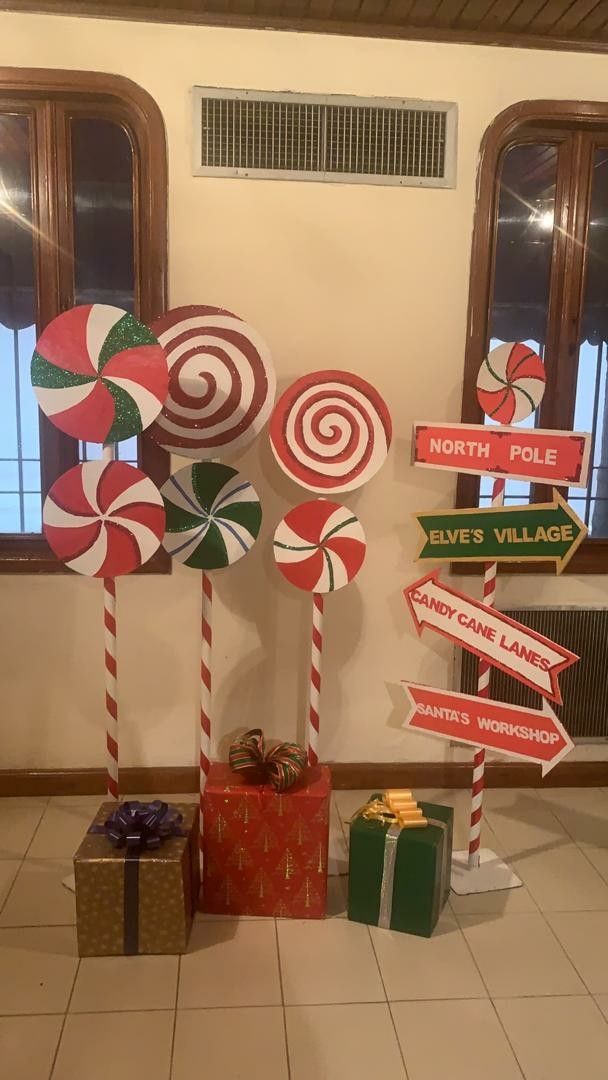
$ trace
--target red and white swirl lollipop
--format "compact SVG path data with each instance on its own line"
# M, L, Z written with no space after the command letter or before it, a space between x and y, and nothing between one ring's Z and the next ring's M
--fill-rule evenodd
M54 553L73 570L87 576L109 578L130 573L148 561L159 547L165 531L165 511L162 496L152 481L138 469L122 461L93 461L78 465L64 473L51 487L43 507L43 524L45 536Z
M297 483L313 492L334 493L352 490L366 483L377 471L386 459L392 436L391 418L387 405L374 387L358 376L347 371L328 370L312 373L299 379L283 393L272 414L269 430L272 449L281 468Z
M536 352L523 343L505 343L493 349L484 360L480 368L477 381L477 396L482 409L492 419L501 424L511 425L525 419L536 411L541 402L545 388L546 374L543 362Z
M233 313L220 308L199 305L174 308L154 321L152 328L166 352L169 366L169 394L162 412L150 430L151 436L164 448L177 454L202 460L221 457L244 446L258 435L269 418L275 397L276 379L267 345L253 328Z
M290 510L278 525L275 532L273 550L278 569L291 584L308 592L327 593L342 588L356 576L365 558L366 545L364 531L357 517L346 507L330 500L319 499L303 503Z
M309 765L318 764L318 744L320 719L321 665L322 658L324 594L342 588L356 576L365 558L366 544L363 529L356 516L346 507L326 499L317 499L299 505L289 511L279 524L275 532L273 550L278 569L291 584L313 594L311 665L309 693L309 721L307 731L308 757Z
M130 438L148 427L159 413L167 394L168 384L167 361L163 350L151 330L124 310L110 305L93 304L77 306L59 315L49 323L38 340L31 364L32 385L40 408L60 430L75 438L91 442L112 443Z

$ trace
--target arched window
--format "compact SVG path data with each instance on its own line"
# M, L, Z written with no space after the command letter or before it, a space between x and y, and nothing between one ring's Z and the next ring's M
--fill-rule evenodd
M30 384L29 365L37 334L51 318L77 303L103 302L129 309L147 322L164 309L166 296L166 151L163 121L155 102L140 88L126 78L86 73L0 69L0 572L61 570L41 535L41 503L54 479L77 461L100 455L100 447L77 443L54 428L38 411ZM159 483L168 472L167 456L144 437L121 445L119 452L123 459L138 462ZM147 568L164 569L166 561L159 555Z
M543 356L547 371L547 388L541 407L529 423L544 428L572 429L592 432L593 444L589 489L566 488L565 497L588 526L590 535L568 565L571 573L608 571L608 107L600 103L536 101L520 103L500 114L487 131L482 144L472 254L462 420L478 423L484 420L476 402L475 385L478 368L488 349L503 341L527 341ZM461 476L458 487L458 505L488 504L492 481ZM505 499L512 504L550 499L550 492L545 486L509 481Z

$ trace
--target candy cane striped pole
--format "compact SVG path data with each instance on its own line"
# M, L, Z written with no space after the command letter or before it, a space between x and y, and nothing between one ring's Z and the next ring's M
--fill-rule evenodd
M200 767L199 771L200 783L200 849L202 858L203 840L203 795L210 767L211 753L211 668L212 628L211 624L213 592L211 580L208 574L202 572L201 639L200 716Z
M473 870L479 866L480 859L479 855L485 768L485 750L479 747L474 754L469 841L468 868ZM494 607L496 587L497 562L484 564L483 601L487 606ZM491 665L486 659L480 659L478 663L478 697L490 698L490 681ZM493 481L492 506L497 507L504 505L505 480L497 478Z
M116 660L116 591L114 578L104 578L105 667L106 707L106 739L107 753L106 786L108 796L118 801L119 795L118 749L117 665Z
M313 593L312 645L311 654L310 702L309 713L308 738L308 761L311 766L318 764L318 747L320 704L323 617L323 594Z
M106 768L106 788L108 797L119 800L119 776L118 761L119 757L118 738L117 658L116 603L116 587L114 578L104 578L104 616L105 662L106 724L107 763ZM104 446L102 456L104 461L111 461L115 459L115 447L111 446Z

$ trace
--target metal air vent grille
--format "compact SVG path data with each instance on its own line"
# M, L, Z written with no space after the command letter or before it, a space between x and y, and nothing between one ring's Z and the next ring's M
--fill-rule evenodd
M262 93L196 88L195 93L195 175L205 175L451 187L455 177L456 105L442 103L406 102L399 99L369 99Z

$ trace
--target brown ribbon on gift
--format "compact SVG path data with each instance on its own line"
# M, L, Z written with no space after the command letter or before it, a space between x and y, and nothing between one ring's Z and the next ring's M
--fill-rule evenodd
M351 822L359 816L369 821L373 820L389 826L385 835L383 866L381 885L378 924L381 928L390 929L393 900L394 878L398 843L402 830L412 827L412 822L402 819L392 810L383 796L372 800L359 809L352 817ZM443 848L440 881L440 895L443 896L446 886L448 863L447 823L436 819L424 819L425 825L432 825L440 828L443 833Z

